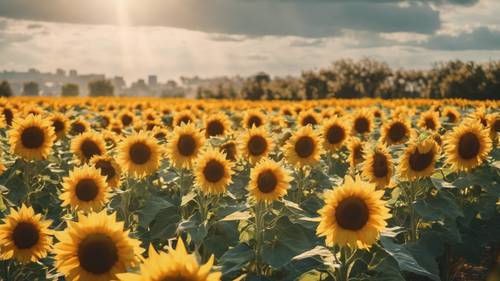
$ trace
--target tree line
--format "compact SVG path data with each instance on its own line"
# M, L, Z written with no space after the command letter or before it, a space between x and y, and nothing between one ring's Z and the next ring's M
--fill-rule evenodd
M114 96L114 87L109 80L99 80L88 83L89 96ZM39 84L33 81L28 81L23 84L22 95L27 96L40 96L40 89ZM79 86L76 84L70 83L62 85L60 94L61 96L74 97L79 96L80 94ZM2 81L0 84L0 97L9 97L14 95L13 91L10 85L7 81Z

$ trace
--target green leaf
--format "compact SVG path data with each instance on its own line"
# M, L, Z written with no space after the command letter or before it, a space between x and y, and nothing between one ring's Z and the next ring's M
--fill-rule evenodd
M248 211L237 211L235 212L234 212L221 219L220 221L235 221L246 220L252 217L252 214Z
M254 251L249 245L245 243L241 243L235 247L230 249L222 256L220 260L222 264L222 270L223 274L226 274L239 271L250 261L254 259Z
M181 201L181 205L179 206L184 206L188 203L192 201L196 196L196 193L192 191L182 197Z
M176 232L177 228L177 224L178 224L181 218L178 209L174 207L171 207L166 209L162 209L156 216L152 223L150 231L151 239L155 240L156 239L166 240L167 239L173 237Z
M430 177L432 184L433 182L434 187L438 189L438 190L446 188L456 188L456 186L451 183L447 182L442 179L437 178L433 177Z
M463 213L461 209L457 204L455 199L453 195L445 190L440 190L435 197L430 196L424 199L419 199L415 204L415 209L420 216L425 219L433 221L440 220L446 218L454 219L459 216L462 217Z
M147 201L145 206L139 213L139 225L146 228L155 218L158 213L163 209L169 208L174 206L173 204L160 197L156 196L151 196Z

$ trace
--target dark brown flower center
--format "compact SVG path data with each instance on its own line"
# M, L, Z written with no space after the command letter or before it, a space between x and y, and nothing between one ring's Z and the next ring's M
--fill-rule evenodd
M236 145L232 142L224 144L221 148L223 153L224 152L226 155L226 159L231 161L235 161L236 159Z
M435 123L433 118L426 118L425 121L425 128L429 129L430 130L435 130L436 128L436 123Z
M219 181L224 177L225 173L225 169L223 164L218 161L212 159L207 162L203 170L204 178L205 176L206 180L212 183L215 183Z
M354 147L352 152L353 154L353 158L355 163L361 162L363 159L363 155L362 146L360 145L358 145Z
M106 176L108 180L113 178L116 174L116 172L111 162L106 160L98 160L95 165L95 167L101 171L101 175Z
M256 116L252 116L248 119L247 124L247 128L252 128L253 126L258 127L262 125L262 121L260 117Z
M178 120L177 125L180 126L182 124L187 124L193 121L192 120L189 116L185 115L187 116L183 116Z
M302 123L303 127L304 126L310 125L313 126L317 124L317 122L316 118L313 118L315 117L311 115L307 115L307 116L303 118Z
M81 123L80 122L76 122L72 124L71 130L72 134L77 135L75 134L80 134L86 131L86 127Z
M164 140L166 136L164 132L159 132L155 134L154 137L158 140Z
M327 140L329 144L337 144L341 142L345 137L345 131L342 127L337 125L334 125L330 127L327 132Z
M13 121L14 115L11 109L6 108L3 110L3 114L6 122L8 126L11 126Z
M360 198L353 196L344 199L339 203L335 211L335 216L337 224L344 229L355 231L362 229L365 226L369 219L369 211L368 207L364 201Z
M97 155L101 155L102 153L101 149L99 147L95 141L88 139L83 141L80 148L82 153L87 160L91 159L93 156Z
M141 142L137 142L132 145L129 150L129 155L132 162L139 165L147 163L150 160L152 152L150 147L146 144Z
M307 136L303 136L299 138L295 144L295 151L299 157L304 158L306 158L312 155L315 149L315 145L314 141L311 137Z
M96 182L92 179L81 179L77 184L75 190L76 197L81 201L83 201L88 202L94 200L98 194L99 190L99 187L98 187Z
M434 159L434 151L431 149L429 152L425 153L420 153L417 148L410 156L409 160L409 164L412 170L417 171L417 172L422 171L429 167L432 163Z
M447 116L448 120L448 122L453 123L456 121L457 117L454 113L450 112L448 112L446 116Z
M373 156L373 165L372 167L375 177L379 178L386 177L389 171L388 163L387 158L383 153L376 152Z
M212 120L214 121L210 121L207 125L206 132L207 137L214 136L222 135L224 132L224 126L221 122L217 120Z
M109 126L110 122L110 121L109 117L105 116L102 116L101 121L102 128L103 127L105 128Z
M180 276L181 275L176 275L174 276L167 276L161 279L161 281L196 281L190 277Z
M29 149L35 149L40 147L43 145L45 138L43 130L41 128L34 126L26 128L22 131L21 136L21 141L24 147L28 148Z
M475 157L479 154L480 150L480 141L477 136L473 133L472 132L468 132L463 135L460 138L458 145L458 153L460 157L467 160Z
M500 119L496 119L493 124L493 127L496 132L500 132Z
M84 240L80 242L78 249L78 257L81 267L88 272L99 275L109 272L118 260L118 250L114 242L108 235L102 234L89 234Z
M394 142L399 142L403 140L406 135L407 131L407 130L406 126L402 123L401 122L397 122L397 123L392 124L390 128L389 129L388 135L391 141Z
M356 132L360 134L364 134L368 132L369 130L369 122L367 118L363 117L360 117L356 119L354 123L354 128Z
M132 122L133 120L131 116L124 114L126 115L122 115L121 120L122 124L125 126L129 126Z
M270 170L265 170L267 171L262 172L258 175L257 184L258 189L263 193L270 193L274 191L277 186L278 182L278 180L274 172Z
M65 128L65 123L62 121L58 119L54 120L53 119L52 125L54 129L55 132L58 133L64 130Z
M178 142L177 147L177 148L179 152L182 156L190 156L195 153L196 146L196 142L192 135L181 135Z
M19 222L12 232L12 239L15 245L19 249L28 249L36 245L39 240L39 231L37 227L33 223L27 222Z
M263 154L266 150L268 145L266 139L262 136L258 135L254 135L249 139L248 143L248 147L249 153L253 156L258 156Z

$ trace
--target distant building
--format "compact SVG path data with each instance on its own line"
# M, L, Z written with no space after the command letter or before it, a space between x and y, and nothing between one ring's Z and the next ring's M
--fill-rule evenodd
M152 86L153 87L157 86L158 82L157 76L155 75L149 75L148 78L148 86Z

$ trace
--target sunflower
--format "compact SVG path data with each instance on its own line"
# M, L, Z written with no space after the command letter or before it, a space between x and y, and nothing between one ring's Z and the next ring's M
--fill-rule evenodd
M179 112L174 115L173 122L174 126L180 126L183 124L195 123L196 117L191 111L187 110L184 110Z
M81 119L77 119L71 123L70 134L72 135L76 135L81 134L89 130L90 129L90 125L85 121Z
M150 281L173 280L206 281L219 281L221 278L221 272L211 272L214 261L213 254L206 264L201 265L199 264L195 255L187 253L183 240L179 238L175 249L169 247L168 252L169 253L163 252L158 253L151 245L148 252L148 258L141 264L139 273L128 273L118 274L117 276L119 281Z
M282 164L276 162L270 159L262 159L255 167L251 169L250 180L248 187L250 195L258 201L264 201L269 203L286 195L290 185L289 184L292 179L288 170L284 168Z
M244 115L243 122L243 127L249 129L250 129L255 126L255 127L259 127L265 124L266 122L266 117L260 110L250 109L252 110L247 110Z
M156 127L152 130L152 134L155 139L159 142L166 142L167 140L167 136L169 135L169 131L167 129L160 127Z
M118 115L118 119L123 127L125 127L132 126L134 122L135 117L133 113L134 112L132 112L125 110Z
M51 248L53 231L48 228L53 223L49 220L44 220L41 214L36 214L31 207L27 207L23 204L19 210L10 209L10 214L5 217L0 227L0 235L1 253L0 257L3 259L9 259L14 258L22 263L35 262L42 258L46 257Z
M91 165L100 170L101 175L106 177L106 181L109 187L115 188L120 186L121 167L120 167L113 157L102 155L104 156L95 156L91 158L90 163Z
M85 163L89 161L93 156L97 156L104 155L106 152L105 141L101 134L96 133L91 131L89 131L76 136L71 142L71 152L76 155L80 162Z
M140 241L129 237L129 231L123 229L124 223L116 221L116 212L108 216L104 210L98 213L91 213L87 215L78 214L78 222L68 222L67 228L63 231L56 233L56 238L60 241L54 246L55 260L55 266L58 271L63 274L68 281L102 281L115 280L117 274L125 272L130 268L138 265L142 251L140 247Z
M360 109L353 113L352 118L352 133L364 135L368 133L372 130L372 126L373 120L372 122L371 112L367 109Z
M140 132L129 136L118 145L118 159L117 161L124 170L129 174L139 178L150 175L159 168L162 154L162 150L156 139L146 132Z
M392 157L389 152L385 145L379 144L374 147L366 152L365 152L362 170L362 174L364 178L371 182L376 184L377 188L383 188L387 187L390 183L393 172L393 164Z
M301 126L305 126L309 125L314 126L318 125L321 121L321 115L316 112L317 111L311 110L307 110L309 111L303 111L299 114L298 119L298 124Z
M47 158L51 150L53 144L56 138L52 126L48 120L44 120L40 115L28 115L26 118L14 120L13 126L9 131L9 141L11 148L11 152L27 160L41 160Z
M488 115L487 117L490 130L490 136L492 140L497 140L500 133L500 113L496 112L498 113L493 113Z
M350 166L354 168L356 166L364 161L364 144L359 138L353 137L348 141L348 142L347 146L349 151L349 160Z
M442 116L445 117L447 122L450 123L456 123L458 122L460 118L460 114L459 111L452 107L445 107L442 112Z
M444 153L446 157L446 162L456 171L468 171L482 164L492 148L492 142L487 128L484 128L478 120L470 120L463 123L445 136L444 142Z
M325 123L322 128L323 147L331 151L335 151L341 148L344 144L347 138L350 133L349 128L343 121L336 117L333 117Z
M228 185L232 182L231 177L234 172L232 171L233 165L222 152L210 148L200 155L195 162L194 173L196 185L205 193L212 194L220 194L225 192Z
M405 150L399 161L400 162L398 168L399 177L405 179L412 181L416 179L430 176L434 171L436 162L439 155L439 147L432 136L429 136L422 140L417 139L410 141L411 145Z
M63 191L60 196L62 202L61 206L71 206L72 209L86 211L94 210L95 211L100 210L107 202L109 194L109 188L106 182L106 177L102 175L96 168L85 164L85 165L73 169L67 177L63 178Z
M190 168L197 157L199 153L204 142L204 137L192 122L187 124L183 124L174 128L173 135L170 140L167 144L167 153L174 166L180 168Z
M261 159L267 156L273 148L273 142L266 130L263 126L259 127L254 126L248 130L241 136L240 141L240 150L245 157L251 164L255 164Z
M293 165L301 167L307 165L313 165L318 163L322 154L323 154L323 150L320 139L317 133L313 130L312 126L306 126L301 128L293 134L284 147L284 153L287 161Z
M439 113L435 111L431 110L424 112L421 114L417 124L420 128L425 129L432 131L438 131L441 126L439 119Z
M390 145L396 144L400 144L406 142L410 138L411 132L411 125L409 121L405 121L402 119L394 119L388 123L382 128L381 133L381 139L386 143Z
M6 125L8 126L12 126L14 120L17 113L15 108L13 108L6 106L7 107L3 107L2 110L1 114L2 114L5 120Z
M68 118L63 114L61 113L53 113L49 118L55 133L57 139L60 139L66 135L69 130L69 126L70 127Z
M231 125L230 121L227 116L223 113L217 113L219 114L207 115L204 122L205 136L208 138L214 136L221 136L226 135L229 131L231 127Z
M375 243L378 238L381 231L385 228L387 224L386 220L391 217L389 210L386 206L386 202L381 199L385 191L375 189L375 185L361 180L359 176L354 179L350 177L346 177L344 184L336 188L325 193L325 205L318 212L322 218L317 229L317 235L326 238L326 246L338 245L364 249L368 248Z

